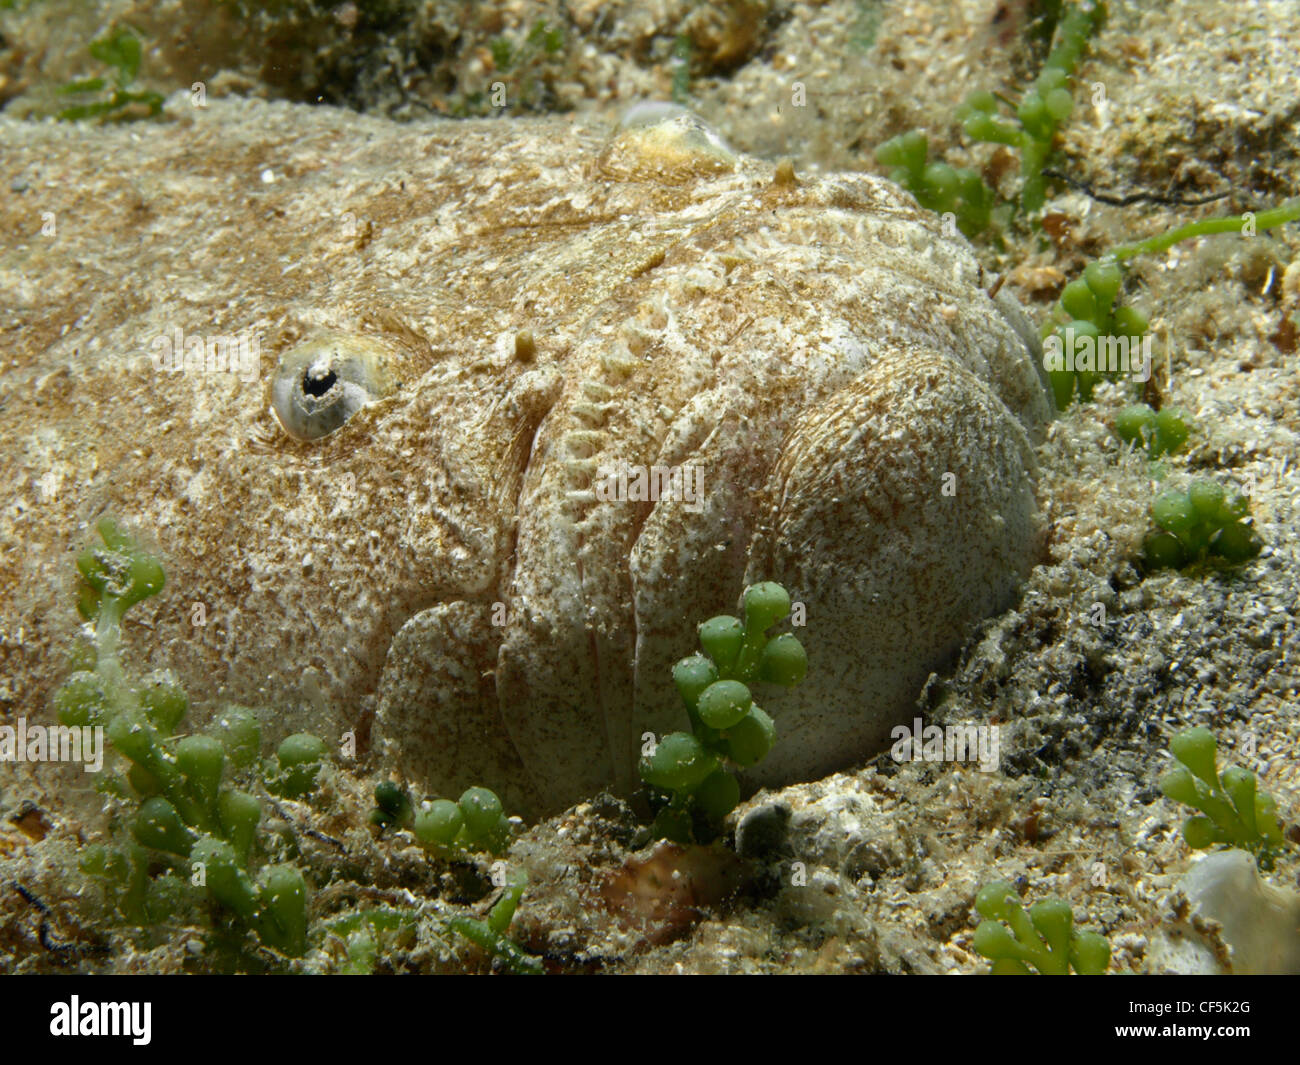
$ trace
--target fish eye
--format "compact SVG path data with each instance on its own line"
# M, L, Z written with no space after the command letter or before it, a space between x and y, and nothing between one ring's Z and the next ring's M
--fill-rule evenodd
M365 337L333 335L313 339L295 347L283 355L273 377L271 388L272 406L281 425L288 434L302 441L318 440L334 432L350 420L359 410L382 397L389 389L388 356L383 347Z
M600 156L600 165L610 176L625 179L662 178L674 183L708 175L733 171L738 164L737 157L716 132L693 113L678 105L659 102L645 102L633 106L626 113Z

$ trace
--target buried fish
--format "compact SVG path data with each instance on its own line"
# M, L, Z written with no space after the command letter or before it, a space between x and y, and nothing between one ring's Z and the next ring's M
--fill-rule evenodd
M367 750L437 795L487 783L516 811L552 811L606 786L630 790L642 737L685 725L669 669L695 646L695 622L733 609L746 582L779 580L801 606L809 679L770 701L779 742L751 779L761 784L812 778L887 748L929 674L953 654L975 622L1007 606L1042 548L1033 449L1051 416L1031 330L1008 293L990 297L968 245L891 184L864 174L805 175L733 152L689 114L659 109L610 132L593 121L443 122L415 125L279 103L216 100L203 111L172 106L156 128L77 129L0 120L8 173L24 177L0 194L2 339L0 469L8 493L0 526L6 714L44 714L75 627L68 558L98 514L112 513L145 538L167 566L168 588L144 606L127 651L143 666L173 667L203 710L226 700L274 707L281 731L354 732Z

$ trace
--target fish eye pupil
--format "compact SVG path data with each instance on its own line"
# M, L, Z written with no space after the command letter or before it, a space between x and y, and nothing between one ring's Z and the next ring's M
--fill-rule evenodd
M329 370L323 374L309 370L303 377L302 387L305 394L317 398L327 393L337 380L337 376L333 370Z
M387 365L393 353L386 346L363 336L326 333L286 351L280 358L269 388L272 408L283 429L297 440L311 441L326 437L348 422L359 410L387 394L391 386Z

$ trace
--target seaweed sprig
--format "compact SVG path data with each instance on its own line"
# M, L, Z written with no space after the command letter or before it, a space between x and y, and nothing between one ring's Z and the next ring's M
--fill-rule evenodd
M395 782L384 780L376 786L374 792L376 805L370 816L371 822L382 827L393 826L410 830L421 846L438 855L459 856L475 851L502 854L511 839L511 826L499 797L490 789L479 786L467 788L457 801L442 798L423 802L416 808L405 788Z
M1074 103L1069 84L1083 50L1104 19L1105 4L1086 0L1071 6L1059 22L1057 43L1031 87L1024 93L1016 107L1014 120L998 118L998 98L989 91L972 93L958 113L964 130L973 140L1011 146L1020 153L1022 178L1021 207L1027 213L1039 210L1046 201L1046 178L1043 171L1060 125L1073 111Z
M540 975L544 971L541 959L524 951L507 933L527 884L527 875L521 869L509 877L501 895L489 912L486 920L464 917L453 917L448 922L448 928L480 948L512 975Z
M1120 302L1125 263L1139 255L1159 253L1185 240L1214 234L1233 233L1248 236L1300 220L1300 196L1267 210L1203 219L1181 225L1150 237L1117 246L1085 267L1081 276L1067 284L1042 329L1045 349L1052 352L1046 366L1057 406L1062 410L1074 400L1090 401L1097 382L1116 378L1117 372L1107 357L1108 350L1121 356L1120 362L1129 371L1138 365L1138 351L1148 372L1149 320L1144 313Z
M660 837L682 843L693 841L695 814L716 824L739 803L739 783L725 765L748 768L763 760L775 741L776 727L771 717L754 702L749 685L761 681L787 687L800 683L807 670L807 655L799 641L789 633L768 638L767 631L790 613L791 601L786 589L772 581L751 585L743 595L745 620L723 614L699 625L699 639L704 652L680 660L673 669L673 677L688 714L692 731L670 733L639 761L640 778L661 796L669 796L656 815L653 830Z
M975 141L1000 144L1020 152L1022 183L1019 208L1027 214L1041 209L1046 199L1045 165L1053 148L1058 127L1072 113L1074 102L1069 85L1080 56L1105 15L1104 3L1087 1L1073 5L1058 24L1058 41L1031 87L1023 94L1012 117L999 116L999 98L989 90L972 93L956 114L966 134ZM992 221L996 197L977 170L929 160L927 136L920 130L910 130L878 145L875 154L878 161L891 168L889 177L913 193L921 205L940 213L952 213L961 232L970 237L986 229Z
M984 919L976 929L972 944L975 951L993 962L990 973L994 975L1030 974L1033 970L1042 975L1066 975L1072 970L1081 975L1104 974L1109 964L1110 950L1108 941L1099 933L1075 930L1072 910L1068 903L1058 899L1046 899L1034 904L1027 912L1022 906L1015 889L1008 881L997 881L981 887L976 896L975 908Z
M165 580L161 563L107 516L96 524L100 542L78 554L78 610L94 627L94 645L80 653L77 668L54 695L54 705L63 727L102 729L104 738L130 765L123 778L115 777L103 787L136 807L111 843L90 845L81 853L80 868L102 887L109 904L125 922L149 934L178 919L196 919L200 898L209 898L233 925L236 935L213 929L239 955L242 931L252 931L262 944L292 958L306 953L308 932L308 888L302 872L293 864L266 864L253 876L260 853L258 831L263 812L261 800L247 786L256 775L265 789L296 799L313 790L326 752L321 739L302 733L281 742L276 761L259 762L261 735L256 715L244 708L229 706L201 733L178 735L189 699L170 671L158 671L132 683L119 659L120 631L125 611L161 590ZM238 774L246 778L242 787L226 779Z
M135 90L131 88L139 72L142 59L141 41L128 29L121 28L91 42L88 49L91 56L110 69L110 76L96 76L63 84L56 89L60 95L87 97L86 102L73 104L58 111L56 117L61 120L75 121L93 118L103 121L123 122L160 115L165 99L161 94L152 90Z
M1194 482L1185 490L1173 489L1160 494L1150 505L1150 514L1156 529L1147 535L1143 544L1143 561L1147 569L1181 568L1208 557L1230 565L1242 563L1259 554L1264 544L1249 521L1250 503L1248 497L1236 492L1229 494L1220 484L1202 479Z
M1166 796L1201 812L1183 822L1183 836L1190 848L1203 849L1215 846L1245 850L1254 856L1260 871L1270 871L1285 844L1275 801L1269 794L1258 789L1255 775L1244 768L1233 766L1219 772L1217 764L1217 745L1213 734L1205 727L1194 727L1178 733L1170 742L1170 750L1179 764L1162 775L1159 780L1159 788Z

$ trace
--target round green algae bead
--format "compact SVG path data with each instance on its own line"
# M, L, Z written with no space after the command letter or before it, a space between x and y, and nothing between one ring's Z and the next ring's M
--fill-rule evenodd
M110 703L107 695L94 672L82 671L73 674L55 691L54 704L59 720L64 726L81 727L101 723Z
M1185 840L1190 848L1199 850L1209 847L1220 841L1222 834L1210 819L1204 816L1194 816L1184 821L1183 832Z
M1164 408L1156 415L1153 456L1177 452L1186 442L1191 432L1186 413L1178 408Z
M262 814L261 802L252 794L234 789L226 789L218 798L218 820L223 834L235 847L240 856L246 860L251 849Z
M704 723L719 730L731 728L748 713L752 703L752 696L747 686L741 682L733 680L720 680L711 685L701 693L696 708Z
M464 825L464 817L460 805L447 799L438 799L426 805L416 812L413 827L414 834L421 843L428 845L449 845L454 841Z
M380 823L404 823L412 813L410 799L402 786L392 781L385 780L376 785L373 792Z
M150 721L166 735L173 735L188 710L188 696L174 676L168 672L159 672L147 677L137 692L141 705Z
M495 853L500 853L509 843L512 833L512 829L508 818L503 813L490 831L474 841L485 849Z
M523 880L510 882L500 898L492 907L488 914L487 921L488 928L497 935L504 935L510 925L527 882L526 874L522 874Z
M1187 493L1182 491L1172 490L1161 494L1151 505L1151 516L1156 525L1166 531L1177 534L1189 531L1197 524L1200 518Z
M464 817L464 823L470 837L476 840L486 838L498 830L500 820L504 816L502 803L498 796L489 789L481 787L471 787L460 796L459 805Z
M958 191L960 180L956 171L951 165L940 162L936 162L926 165L924 172L924 180L931 195L940 203L948 203L955 197Z
M717 669L713 661L703 655L697 654L679 661L673 668L673 679L683 699L689 706L694 707L703 691L719 679Z
M1158 781L1158 785L1163 794L1176 801L1195 807L1199 801L1199 795L1193 775L1185 766L1177 766L1162 774Z
M913 178L912 172L905 167L898 166L891 169L888 175L889 180L896 184L910 189Z
M1225 494L1224 489L1218 484L1212 481L1198 480L1191 485L1188 490L1188 497L1194 509L1201 518L1208 520L1216 519L1224 502Z
M721 820L737 806L740 800L740 790L739 783L733 775L720 767L707 778L694 793L694 800L706 816L715 821Z
M1208 729L1201 725L1178 732L1170 741L1170 752L1200 779L1212 787L1216 787L1218 783L1216 763L1217 755L1217 745L1213 735Z
M960 168L956 171L960 182L960 193L963 199L970 205L978 205L985 195L985 187L980 173L972 168Z
M1058 88L1066 86L1067 76L1065 71L1052 66L1045 66L1036 80L1036 86L1043 96Z
M966 115L962 122L963 129L972 139L980 141L1000 141L1001 130L997 121L992 115L980 109Z
M1010 913L1019 908L1019 898L1014 888L1008 881L996 881L979 888L975 898L975 908L982 916L992 919L1003 919Z
M1023 97L1017 109L1017 114L1026 130L1032 134L1039 136L1043 133L1048 117L1046 106L1042 97L1036 89L1030 89Z
M789 614L791 606L790 596L783 586L775 582L767 581L753 585L746 589L743 599L744 610L747 627L760 632L764 631L777 621Z
M252 880L239 862L235 849L229 842L208 836L196 842L190 852L190 863L194 867L202 866L204 879L209 892L219 902L232 910L246 922L251 922L257 914L258 899Z
M1084 279L1077 279L1068 283L1062 291L1060 301L1062 306L1072 319L1091 321L1096 318L1098 311L1098 304L1095 294Z
M130 586L120 598L124 609L153 595L161 590L165 582L164 570L158 560L140 551L132 555L129 572Z
M775 743L776 729L772 718L758 706L752 706L748 714L728 730L724 742L727 757L743 768L751 767L763 759Z
M909 130L897 138L900 146L900 157L901 165L905 166L910 170L919 170L924 164L928 151L928 143L925 134L918 130Z
M258 894L262 909L257 929L265 942L291 956L300 956L306 952L308 921L307 909L308 893L304 876L297 867L287 864L268 866L261 874Z
M1029 910L1031 921L1035 929L1047 940L1050 947L1061 955L1064 963L1064 953L1068 950L1069 939L1073 924L1073 913L1068 903L1058 899L1045 899L1034 904Z
M1045 107L1048 114L1053 121L1059 123L1068 118L1073 109L1074 103L1072 95L1066 88L1054 88L1045 96Z
M1074 937L1071 950L1071 959L1077 973L1081 975L1100 975L1105 973L1109 965L1110 955L1109 943L1104 936L1094 932L1081 932Z
M901 143L898 138L890 138L877 145L874 151L875 158L883 165L891 167L900 167L903 162L903 152Z
M194 735L182 738L176 745L174 750L175 764L185 783L185 816L205 830L210 829L209 819L217 813L216 805L225 762L225 753L220 743L210 736ZM191 806L192 801L200 804L198 808Z
M1255 800L1257 787L1255 774L1243 768L1234 766L1224 770L1220 777L1222 785L1246 826L1251 828L1255 813Z
M1248 515L1250 508L1250 499L1240 492L1233 492L1225 499L1220 512L1220 520L1225 521L1244 518Z
M734 665L744 640L744 627L738 618L730 616L718 616L701 623L698 630L700 643L706 653L713 661L720 672L725 673Z
M220 780L225 762L225 751L219 741L209 736L197 735L184 737L176 744L175 753L177 767L186 778L206 793L210 793L215 797L216 787Z
M127 861L120 851L103 844L90 844L81 851L78 861L78 865L82 872L92 876L121 879L125 877L127 870Z
M132 826L132 833L136 840L144 846L177 854L184 855L189 853L193 839L173 805L163 797L152 797L141 804Z
M113 716L106 726L105 735L109 742L127 758L151 771L174 776L174 772L166 763L166 759L159 744L156 732L143 714L129 709Z
M1075 318L1066 323L1065 327L1059 328L1058 331L1061 335L1063 346L1066 339L1065 334L1066 330L1072 331L1076 346L1075 355L1079 354L1081 347L1079 343L1082 338L1089 337L1095 339L1101 334L1095 322L1085 319Z
M972 940L972 948L987 959L1019 959L1024 949L999 920L987 919L978 924Z
M1122 284L1122 273L1118 263L1111 259L1102 259L1088 264L1085 268L1083 278L1085 283L1094 295L1097 306L1108 312L1113 305Z
M902 134L882 142L875 150L876 158L885 165L893 167L900 167L910 173L919 171L923 167L928 151L927 139L920 130L910 130Z
M643 780L650 785L669 791L693 792L717 767L717 759L706 751L695 736L683 732L675 732L664 737L656 746L654 754L640 760L639 769Z
M771 639L764 648L760 662L759 676L763 681L788 687L800 683L805 677L807 670L807 655L800 641L792 635L784 634Z
M1253 529L1238 522L1231 522L1219 530L1211 542L1211 548L1218 555L1231 562L1243 562L1259 554L1262 544Z
M1188 560L1186 550L1178 537L1167 531L1146 536L1143 546L1143 560L1148 569L1179 568Z
M1149 324L1148 317L1130 306L1124 306L1116 309L1114 313L1114 326L1118 334L1133 337L1142 337L1146 332Z
M1266 793L1257 791L1255 795L1255 817L1258 832L1266 841L1277 844L1281 844L1282 838L1281 827L1277 820L1277 810L1276 801Z
M325 755L326 745L319 737L306 733L298 733L285 738L277 748L277 757L284 774L280 784L280 793L289 798L296 798L310 791L315 785L321 762Z
M223 831L230 832L240 832L256 826L262 815L261 801L254 795L248 792L236 789L226 789L219 798L219 815Z
M325 756L326 746L323 740L313 734L299 733L285 738L280 744L277 750L277 757L281 767L286 769L318 762Z
M162 786L156 777L142 766L133 762L127 770L127 780L136 793L142 797L148 797L162 793Z
M211 733L221 742L232 764L241 769L250 767L258 758L261 748L261 733L258 718L252 710L232 704L226 704L210 726Z
M110 518L102 518L96 525L106 549L89 548L78 556L76 564L86 582L99 596L117 600L120 610L124 610L161 590L164 584L165 576L159 561L139 548L129 536Z
M1152 438L1155 430L1157 415L1152 408L1144 404L1137 404L1122 409L1115 417L1115 428L1117 435L1128 444L1138 440L1147 440Z

